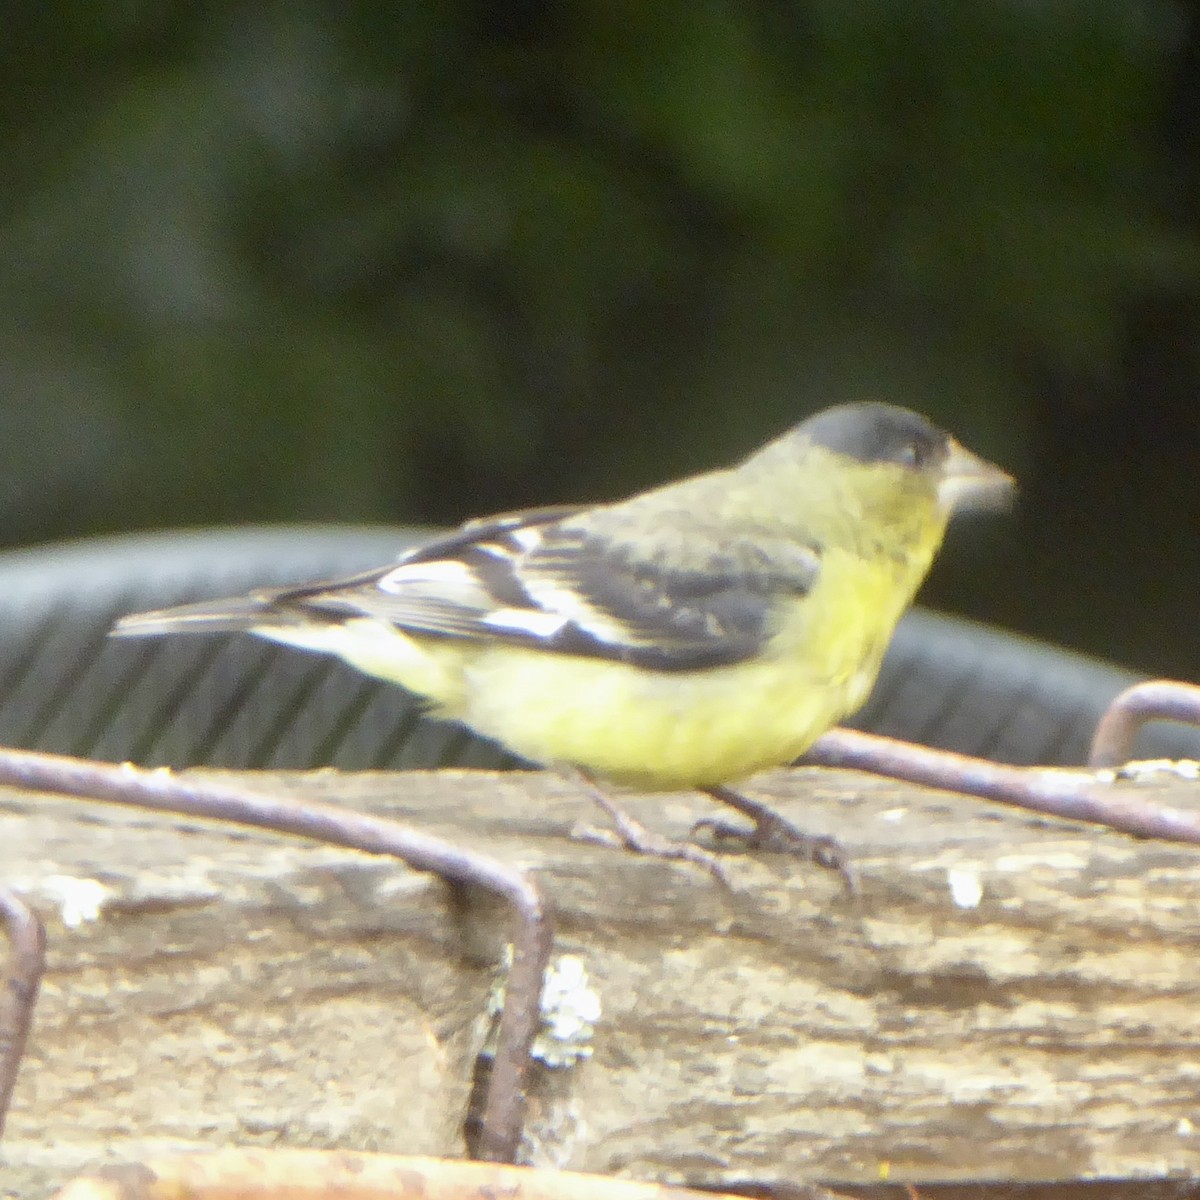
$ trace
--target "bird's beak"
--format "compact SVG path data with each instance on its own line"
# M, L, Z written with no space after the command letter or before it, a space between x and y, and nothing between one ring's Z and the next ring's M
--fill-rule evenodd
M999 467L972 453L955 440L951 438L949 455L944 462L938 486L939 503L949 511L969 509L990 509L1007 507L1012 501L1016 486L1014 478Z

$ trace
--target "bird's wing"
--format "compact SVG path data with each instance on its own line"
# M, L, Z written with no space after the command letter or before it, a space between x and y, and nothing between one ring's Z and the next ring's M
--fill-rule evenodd
M467 616L488 598L469 586L469 576L452 565L459 553L469 553L471 545L503 535L508 530L560 520L582 511L578 506L559 506L471 521L451 533L413 548L386 566L333 580L274 588L260 588L248 595L214 599L122 616L109 633L118 637L139 637L181 633L241 632L295 626L334 618L339 611L375 615L377 584L401 565L411 565L412 598L415 603L425 596L424 611L432 625L440 608L447 635L469 636L471 623Z
M781 597L802 595L811 589L820 568L820 549L786 541L764 547L762 540L713 535L705 553L696 553L704 534L689 531L690 560L703 565L685 570L637 555L629 545L605 537L575 518L580 510L551 509L472 522L447 537L419 548L393 566L335 584L261 594L271 608L333 619L353 615L385 621L416 635L521 644L547 651L622 661L656 670L690 670L736 663L753 656L773 630L772 619Z

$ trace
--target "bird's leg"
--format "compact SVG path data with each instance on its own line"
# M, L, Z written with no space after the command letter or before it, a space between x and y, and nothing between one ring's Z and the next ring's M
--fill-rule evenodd
M730 886L726 872L717 855L690 841L673 839L648 828L620 805L582 769L571 765L558 767L560 772L587 790L591 797L608 815L614 826L612 832L585 825L573 831L573 836L580 840L622 847L649 857L690 862L704 869L725 887Z
M767 806L724 785L702 789L714 799L746 815L755 823L749 831L714 818L703 818L693 826L692 834L705 829L716 839L738 839L750 848L792 854L839 873L851 894L857 890L845 851L834 837L807 834L793 825Z

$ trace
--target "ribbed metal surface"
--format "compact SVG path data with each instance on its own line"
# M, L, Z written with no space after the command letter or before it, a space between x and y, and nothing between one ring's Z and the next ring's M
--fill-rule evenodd
M421 718L416 701L402 690L364 677L334 659L297 652L244 635L112 640L106 635L116 617L131 611L245 591L253 587L336 576L389 561L422 535L405 529L315 527L156 534L85 541L0 555L0 744L148 765L208 765L242 768L300 768L323 765L372 768L438 765L447 762L493 765L506 760L492 745L469 737L455 727Z
M0 554L0 744L151 765L206 765L242 768L396 768L453 764L486 766L510 761L492 745L451 726L421 717L416 702L402 690L367 679L335 660L278 647L246 635L108 640L112 620L123 613L277 584L335 576L388 562L424 533L384 527L307 527L135 535ZM915 612L900 627L875 694L855 724L877 731L1015 763L1082 761L1093 724L1109 698L1139 677L1044 645L936 614ZM1157 727L1147 733L1142 750L1148 755L1200 754L1200 735L1174 727Z
M1077 765L1085 761L1095 722L1113 697L1144 676L1039 642L926 610L915 610L905 618L895 636L873 695L852 724L860 728L1013 764ZM1137 749L1144 757L1183 757L1200 755L1200 730L1160 722L1145 729Z

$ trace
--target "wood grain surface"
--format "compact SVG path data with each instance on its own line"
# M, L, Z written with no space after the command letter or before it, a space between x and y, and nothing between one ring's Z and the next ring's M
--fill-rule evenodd
M553 903L558 952L580 956L602 1007L587 1060L536 1076L524 1149L526 1162L708 1187L780 1180L1050 1179L1199 1173L1200 849L1133 838L857 774L809 768L760 776L752 791L811 832L837 835L851 855L861 888L852 898L833 873L776 857L730 856L731 893L697 870L570 839L571 826L599 814L568 781L541 773L221 774L226 782L385 814L531 868ZM511 922L501 903L380 859L277 836L8 790L0 794L0 879L21 890L48 922L51 963L4 1145L0 1194L34 1200L82 1169L153 1153L230 1145L316 1147L458 1156L475 1055L486 1031L485 1008ZM628 797L628 807L653 827L679 836L715 807L699 795ZM1200 786L1165 774L1130 784L1150 802L1196 805Z

